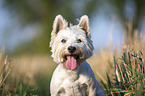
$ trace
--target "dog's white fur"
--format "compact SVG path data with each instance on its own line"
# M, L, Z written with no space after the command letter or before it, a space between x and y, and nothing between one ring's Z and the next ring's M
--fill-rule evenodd
M55 70L52 77L50 89L51 91L51 95L54 96L103 96L105 95L98 82L95 78L94 74L91 68L87 62L85 60L92 56L93 52L93 47L91 39L89 24L89 20L87 16L86 15L82 16L80 20L78 25L70 25L70 27L68 27L68 24L61 15L57 15L54 21L53 28L51 35L51 39L50 46L52 49L52 57L53 57L55 62L59 63L59 64ZM76 47L76 51L73 54L78 56L77 62L77 66L75 69L71 70L67 69L65 65L66 61L65 55L70 55L68 48L70 46L74 46ZM62 39L65 39L66 41L65 43L61 43ZM81 42L76 41L79 39Z

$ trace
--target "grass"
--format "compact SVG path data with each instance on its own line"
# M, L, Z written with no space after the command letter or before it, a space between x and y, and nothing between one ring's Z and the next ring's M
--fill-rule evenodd
M50 94L49 89L51 76L54 69L56 65L56 64L53 63L52 59L49 58L49 56L32 56L28 55L30 56L25 55L27 56L18 57L17 56L15 60L14 61L16 62L16 66L14 66L15 70L13 76L13 78L17 79L17 83L18 82L16 85L18 88L16 88L17 90L20 86L18 85L21 84L22 86L23 89L22 92L20 91L18 89L18 94L22 93L24 96L26 93L26 96L28 95L47 96ZM16 76L16 73L20 73L18 74Z
M145 61L144 63L145 57L145 40L141 34L136 34L139 33L136 29L132 37L130 33L134 30L130 30L128 33L129 37L125 39L123 46L123 47L122 51L121 56L120 55L118 59L116 55L114 55L114 66L109 70L113 70L112 78L107 72L106 75L106 80L99 75L97 76L100 76L102 85L105 93L106 93L107 96L144 96L145 94L145 67Z
M112 75L114 75L114 79L115 80L111 81L107 73L107 83L102 81L103 87L104 85L104 90L106 94L106 95L115 96L129 96L127 95L136 96L144 96L145 94L145 83L144 79L145 75L144 62L143 53L141 51L136 53L137 52L131 51L126 50L122 55L120 59L119 57L119 61L117 61L118 59L117 60L114 56L114 73L116 73Z
M8 56L4 56L4 49L2 49L2 52L0 54L0 94L3 95L4 95L5 91L4 89L8 86L6 85L8 81L7 79L10 74L10 73L12 70L13 64L11 63L11 59L8 60Z
M13 58L12 63L11 65L10 62L12 61L7 62L6 62L8 59L7 55L5 58L4 55L4 51L1 51L1 57L0 59L1 61L0 65L4 67L0 67L3 70L0 70L0 74L1 76L0 80L3 82L0 82L0 89L0 95L4 96L8 95L9 96L49 96L50 94L50 88L49 90L50 84L49 85L51 77L53 71L56 66L56 64L54 64L52 59L49 58L49 56L43 56L45 55L40 56L34 55L28 55L16 57ZM6 65L7 67L6 69L5 67Z

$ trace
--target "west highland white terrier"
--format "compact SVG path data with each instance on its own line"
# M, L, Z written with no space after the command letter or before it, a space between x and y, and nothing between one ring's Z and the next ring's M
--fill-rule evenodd
M51 39L50 46L52 49L52 58L53 56L55 62L59 64L55 70L52 77L50 86L51 96L105 96L105 95L98 82L95 78L94 74L91 68L87 62L85 60L92 56L93 52L93 45L91 39L90 40L91 37L89 25L89 21L88 16L85 15L80 18L79 23L78 25L74 25L70 24L69 28L68 25L68 24L64 18L60 15L56 16L56 17L54 21L53 28L51 35Z

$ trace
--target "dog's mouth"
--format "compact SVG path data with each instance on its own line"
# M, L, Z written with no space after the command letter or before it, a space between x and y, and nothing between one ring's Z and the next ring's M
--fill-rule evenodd
M79 58L79 56L77 55L66 55L64 56L65 60L69 60L68 59L69 56L74 57L74 59L78 60Z
M65 65L67 69L72 70L76 68L77 66L77 60L79 59L79 55L65 55L64 57L66 60Z

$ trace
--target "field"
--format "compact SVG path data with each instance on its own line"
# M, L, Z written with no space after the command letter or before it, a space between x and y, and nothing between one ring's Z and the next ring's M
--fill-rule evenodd
M106 95L113 96L122 96L127 95L125 96L132 95L141 96L145 95L145 78L144 80L145 75L145 71L144 69L145 65L144 61L145 59L145 43L144 36L135 32L135 33L132 37L128 37L125 39L121 50L116 49L116 47L112 47L112 45L102 48L99 52L95 53L94 54L91 58L87 60L91 66L95 74L97 79L100 83ZM49 96L50 94L50 88L49 90L51 75L52 77L52 73L57 65L53 61L53 60L50 56L46 55L32 55L28 54L16 57L11 57L11 58L5 54L4 53L5 51L3 47L0 53L0 95L5 96Z

